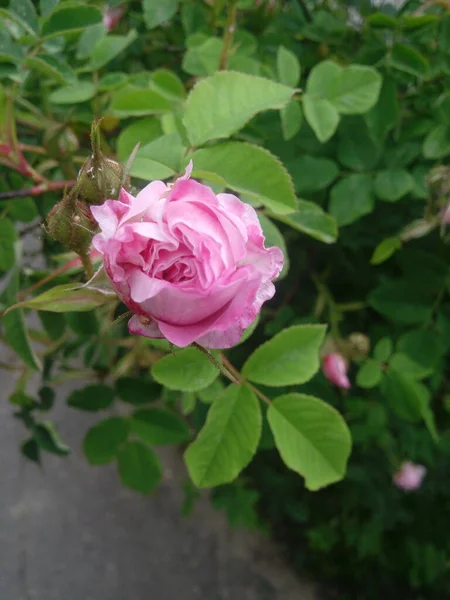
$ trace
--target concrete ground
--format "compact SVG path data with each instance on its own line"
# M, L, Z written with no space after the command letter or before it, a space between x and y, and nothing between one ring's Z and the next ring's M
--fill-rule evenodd
M18 445L25 436L23 426L14 419L6 390L12 387L11 376L1 372L2 398L0 404L0 600L317 600L319 596L312 585L299 581L280 557L280 552L269 540L257 534L230 530L223 516L212 509L206 498L200 499L192 517L185 519L180 516L182 497L180 486L185 474L182 462L173 450L162 453L166 481L153 496L143 497L126 490L120 484L113 465L95 468L88 466L81 452L81 442L88 427L97 417L64 407L64 401L69 389L61 389L60 398L52 414L64 440L73 449L70 458L60 458L46 454L42 470L21 458Z

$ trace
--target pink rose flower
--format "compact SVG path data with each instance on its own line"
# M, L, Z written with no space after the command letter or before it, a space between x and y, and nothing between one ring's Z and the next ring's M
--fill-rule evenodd
M122 4L114 7L109 7L107 6L104 12L103 17L103 23L108 31L113 30L119 23L121 19L125 12L125 8Z
M334 352L326 355L323 360L322 369L326 378L335 385L343 389L350 389L351 385L347 375L347 369L348 367L346 359L339 353Z
M428 470L423 465L415 464L409 461L404 461L400 468L393 476L393 481L396 487L405 491L413 491L419 489Z
M159 181L152 182L134 197L122 189L118 201L108 200L101 206L92 206L91 210L102 231L93 238L93 245L102 255L106 272L113 286L122 300L134 314L128 324L130 332L152 338L166 338L177 346L184 347L194 342L208 348L228 348L237 343L243 332L255 319L263 303L274 295L275 289L272 280L282 271L283 255L279 247L265 248L264 237L255 210L230 193L216 194L208 187L188 178L191 167L172 186Z

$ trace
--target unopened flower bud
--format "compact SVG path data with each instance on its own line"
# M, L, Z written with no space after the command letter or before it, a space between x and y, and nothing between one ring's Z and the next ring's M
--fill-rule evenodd
M370 350L370 341L368 337L364 334L360 332L354 332L348 336L347 340L348 352L349 356L353 359L361 359L366 358Z
M108 31L113 30L119 23L123 16L125 12L125 5L117 5L119 6L111 7L107 6L103 15L103 23Z
M52 209L48 215L46 229L49 235L54 239L71 250L81 255L86 253L90 247L93 233L96 228L96 224L90 215L90 210L88 205L84 202L78 200L74 200L67 196Z
M78 176L77 191L84 201L90 204L100 205L109 199L117 199L121 188L123 173L124 169L120 163L108 158L98 151L92 156L86 160L81 169Z
M393 476L393 482L396 487L405 491L413 491L419 489L428 470L422 465L413 463L409 461L404 461L400 468Z
M322 367L323 372L326 378L335 385L343 389L350 389L351 385L347 375L348 364L343 355L339 353L330 353L325 356L323 360Z

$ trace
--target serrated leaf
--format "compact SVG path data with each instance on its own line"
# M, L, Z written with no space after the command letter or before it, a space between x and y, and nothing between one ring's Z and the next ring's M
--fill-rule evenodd
M169 389L185 391L196 391L207 387L219 376L219 369L210 361L208 357L196 348L186 348L176 352L175 354L167 355L154 364L152 368L152 374L155 380Z
M153 445L181 444L189 440L191 436L188 425L175 414L169 411L155 408L156 409L142 409L134 412L130 422L130 428L133 433L147 443Z
M212 405L209 410L206 422L195 441L188 448L184 457L191 479L199 487L212 487L230 482L235 479L251 460L256 452L261 434L262 424L261 408L258 400L251 390L245 386L230 385L226 390Z
M350 65L341 71L332 81L328 89L327 98L339 113L348 115L357 114L363 114L372 108L377 102L381 87L382 81L381 75L372 67L357 65Z
M42 54L28 57L24 60L24 65L30 69L46 76L61 84L71 84L75 83L77 79L75 74L63 58L45 54Z
M299 193L303 193L321 190L327 188L336 178L339 173L339 169L337 165L334 161L327 158L303 155L290 164L296 189Z
M88 461L92 465L99 465L109 462L116 456L120 446L124 443L128 435L129 429L128 423L126 419L119 417L110 417L98 423L89 429L83 441L83 449Z
M431 313L433 304L432 295L429 289L415 286L405 281L386 281L373 290L370 294L368 300L371 307L384 316L400 323L409 324L422 323L428 319Z
M283 138L287 141L295 137L296 134L300 131L303 121L303 114L300 103L296 100L292 99L281 109L280 113L283 136Z
M319 370L319 350L325 336L326 326L318 325L300 325L285 329L255 350L243 365L242 374L251 381L269 386L280 386L301 384L309 380Z
M114 393L112 389L105 385L101 384L93 384L87 386L82 389L73 391L67 399L67 403L70 407L95 412L110 407L114 399Z
M276 213L286 214L295 211L297 203L291 179L287 171L277 158L264 148L243 142L227 142L208 148L198 150L191 156L194 166L194 176L196 171L205 172L203 178L207 179L207 171L220 176L232 190L243 193L261 202ZM265 177L260 177L263 172Z
M392 341L389 337L384 337L378 341L374 348L373 355L376 360L380 362L386 362L389 358L393 350L393 346Z
M341 416L334 408L314 397L295 393L277 397L268 410L267 416L277 447L284 462L291 469L297 472L305 478L305 484L308 489L314 491L342 479L345 474L347 462L351 449L351 437L347 425Z
M138 142L141 147L162 136L163 132L159 120L154 117L146 117L136 121L122 130L117 140L117 152L120 161L125 162L128 158Z
M179 134L173 133L161 137L151 141L140 148L134 160L130 173L133 176L149 181L166 179L173 176L177 173L181 172L181 165L185 150Z
M356 378L356 382L359 387L366 388L372 388L376 386L380 383L383 373L380 364L376 360L368 359L360 368Z
M140 442L136 441L131 441L125 443L119 450L117 457L118 461L118 469L120 478L123 485L136 491L144 494L148 494L152 492L162 480L163 474L162 467L158 458L152 450Z
M392 46L391 61L392 66L399 70L409 73L418 77L423 77L428 74L430 65L426 58L414 48L405 44L397 43Z
M195 146L199 146L210 140L228 137L240 129L253 117L260 112L270 109L281 109L290 99L294 90L288 87L263 78L241 73L228 71L220 72L198 82L189 95L187 100L184 121L190 141Z
M450 125L441 124L433 128L427 135L423 144L423 154L426 159L439 159L449 155L450 153Z

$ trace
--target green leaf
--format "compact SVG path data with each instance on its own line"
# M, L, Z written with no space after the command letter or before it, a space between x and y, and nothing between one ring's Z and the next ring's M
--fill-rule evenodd
M228 188L244 194L261 202L276 213L286 214L295 210L297 203L291 179L287 171L277 158L264 148L243 142L228 142L196 151L191 157L194 165L194 173L203 172L202 178L208 179L208 172L218 175L225 181ZM260 177L263 172L265 177Z
M23 198L16 198L8 202L8 214L11 219L23 222L29 223L36 219L39 215L35 202L32 197L25 197ZM0 240L2 239L1 232L0 234ZM1 263L1 257L0 260Z
M34 370L41 370L41 365L32 348L21 310L4 314L1 321L4 331L4 336L5 340L14 350L28 367ZM21 259L21 247L19 242L15 242L14 246L15 260L15 264L9 275L9 280L0 297L0 303L6 306L9 306L16 301L18 292L20 287L20 274L19 270Z
M186 95L186 91L183 83L176 73L164 68L153 71L151 83L152 88L164 95L170 100L178 100L176 101L184 100Z
M276 398L268 410L267 416L277 447L283 460L288 467L304 477L307 489L314 491L342 479L345 474L347 462L351 449L351 437L347 425L338 412L334 408L314 397L301 394L291 393Z
M24 62L24 65L30 69L47 77L52 79L61 84L74 84L77 80L76 75L63 58L44 54L27 57Z
M135 405L144 405L155 401L159 399L161 394L161 388L157 383L143 379L143 377L122 377L116 381L115 385L117 394L122 401Z
M5 218L0 217L0 271L7 271L13 267L15 262L15 256L14 245L17 239L17 235L14 227L10 220Z
M262 428L262 421L261 410L258 399L248 387L231 385L226 390L210 407L206 421L196 440L189 446L184 456L190 476L195 485L202 488L215 486L227 483L235 479L239 474L249 463L256 452L261 434Z
M177 133L173 133L158 138L139 148L130 171L130 175L149 181L166 179L173 176L177 173L181 172L181 167L182 161L185 151L181 138Z
M386 362L392 354L393 348L392 340L388 337L384 337L378 341L374 348L373 355L376 360L380 362Z
M58 6L48 15L42 25L41 33L44 38L48 38L84 30L88 27L102 22L103 14L99 8L92 6L80 4L66 3Z
M220 56L223 43L221 39L216 37L211 37L204 40L200 43L189 46L186 53L183 58L182 67L184 71L197 77L203 77L212 75L219 69Z
M278 278L279 281L285 277L289 269L289 258L284 237L274 223L268 217L259 212L258 216L265 238L265 246L268 247L277 246L282 250L284 257L284 266Z
M436 368L438 362L444 351L441 339L434 332L422 328L409 331L401 336L397 344L396 350L404 355L408 360L408 367L401 371L407 375L409 370L413 379L419 379L433 374ZM391 363L394 367L397 365Z
M353 170L360 171L369 171L373 169L378 162L380 157L382 148L371 139L365 121L360 117L347 118L342 123L343 127L340 128L340 134L338 150L338 160L345 166Z
M300 325L285 329L255 350L243 365L242 374L251 381L269 386L280 386L302 384L309 380L319 370L319 350L325 335L326 327L321 325Z
M111 109L115 115L121 117L138 116L142 116L154 114L159 114L170 111L173 108L170 102L163 94L151 89L140 89L130 86L121 89L114 94L111 104Z
M422 287L415 286L405 281L388 281L383 283L372 291L368 299L370 306L387 318L403 324L409 324L422 323L426 321L431 313L433 301L429 290Z
M196 348L186 348L176 352L175 354L166 356L153 365L152 372L154 379L169 389L187 391L196 391L207 387L219 376L219 370L209 359L206 355Z
M37 310L41 310L60 313L73 312L86 312L116 299L116 295L111 292L103 292L96 288L90 288L85 286L85 284L63 284L54 287L33 298L23 301L12 306L8 310L8 312L19 308L33 308Z
M160 122L156 117L148 117L139 120L124 128L119 135L117 142L117 151L120 162L126 162L137 144L139 143L142 147L157 138L161 137L163 133Z
M308 77L306 87L306 92L312 97L325 99L329 97L333 84L333 82L339 78L342 72L342 67L330 60L325 60L315 65L312 69Z
M132 417L130 423L131 431L143 441L149 444L154 445L181 444L189 440L191 436L188 425L175 414L165 410L157 409L142 409L135 412Z
M125 86L128 81L128 77L125 73L119 72L106 73L99 81L98 84L98 91L113 91Z
M450 125L441 124L432 129L425 138L423 146L423 154L426 159L439 159L449 155L450 153Z
M291 99L285 107L282 108L280 112L283 138L287 141L293 138L300 131L303 121L303 114L301 106L297 100Z
M12 0L10 3L10 10L19 17L19 18L28 31L35 33L38 31L38 18L35 6L30 0Z
M331 192L329 210L331 214L336 218L338 225L343 226L351 224L360 218L372 212L374 205L374 198L372 192L372 180L369 175L361 174L353 174L341 180L332 188Z
M270 109L281 109L290 99L294 90L288 87L263 78L235 72L218 72L196 84L188 96L184 118L184 122L191 142L194 146L199 146L210 140L228 137L240 129L253 117L258 113Z
M286 215L267 213L272 217L290 226L295 229L324 243L330 244L335 242L338 234L336 220L331 216L324 212L321 207L311 202L300 200L298 204L299 211Z
M143 0L143 16L147 29L152 29L171 19L175 14L178 8L179 0L159 0L156 2L153 0Z
M321 190L327 188L336 178L339 173L339 169L336 163L332 160L326 158L303 155L291 163L295 187L300 194L310 192Z
M115 458L120 447L127 439L129 428L127 420L120 417L110 417L98 423L89 429L83 441L83 448L88 461L92 465L99 465L109 462Z
M322 144L333 136L339 123L340 118L338 112L328 100L315 97L305 92L303 99L303 106L305 118Z
M48 452L61 456L67 456L70 452L70 448L64 444L54 426L51 422L44 422L40 423L34 423L31 429L33 434L33 438L40 448Z
M0 30L0 63L8 62L15 63L23 60L24 54L23 49L20 45L13 42L10 35L7 30Z
M376 265L381 264L390 258L396 251L400 249L402 245L401 240L397 237L388 237L383 240L378 244L373 253L369 264Z
M84 102L94 97L96 93L96 87L92 82L85 81L63 87L53 91L49 96L49 100L54 104L75 104Z
M101 384L86 385L83 389L73 391L67 399L67 403L70 407L93 412L106 409L110 407L114 399L114 393L112 389L105 385Z
M90 58L96 45L101 39L106 37L107 33L106 26L102 23L89 27L83 31L78 40L76 55L77 59L82 60Z
M384 201L391 202L395 202L400 199L412 189L414 185L414 181L411 175L407 171L398 169L399 170L389 170L381 171L376 175L374 183L374 191L378 198Z
M117 456L118 462L118 469L121 482L125 486L143 494L149 494L155 489L162 480L163 474L162 467L158 458L152 450L143 444L137 441L131 441L125 443L119 451Z
M283 84L292 87L296 87L299 83L301 72L299 61L294 53L283 46L279 46L277 54L277 65L278 79Z
M384 28L396 30L398 26L396 19L393 17L381 12L376 12L368 15L366 19L366 23L375 28Z
M382 79L379 73L372 67L356 65L350 65L338 73L329 84L327 98L340 114L363 114L370 110L376 103L378 99L382 83Z
M40 457L40 450L39 446L36 441L32 438L23 442L21 445L21 452L24 457L38 464L42 463L41 462Z
M42 17L45 17L53 10L60 0L40 0L40 13Z
M356 378L356 382L359 387L366 388L371 388L375 387L380 383L383 373L381 366L376 360L368 359L360 368Z
M101 69L103 67L121 53L138 38L136 30L132 29L125 35L109 35L98 40L92 52L90 61L87 66L86 69L93 71Z
M397 95L397 88L395 82L391 79L384 77L378 101L376 104L364 117L368 126L369 130L375 141L380 142L384 141L387 135L397 122L399 110L399 105Z
M418 77L425 77L429 71L429 64L426 58L414 48L405 44L398 43L393 45L391 56L391 63L393 67L404 72L409 73Z

